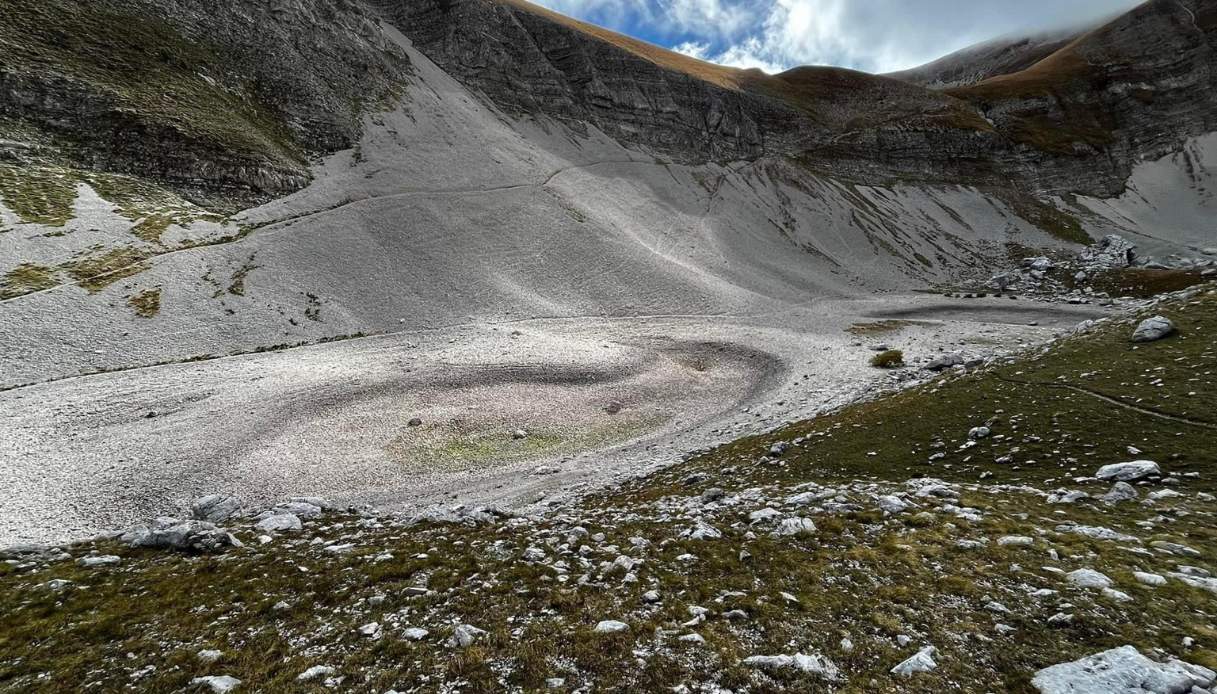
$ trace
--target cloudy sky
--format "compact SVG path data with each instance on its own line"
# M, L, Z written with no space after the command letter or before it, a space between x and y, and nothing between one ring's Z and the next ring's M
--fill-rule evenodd
M1092 21L1134 7L1140 0L532 0L557 11L710 61L777 72L801 64L835 65L873 72L887 72L916 66L963 47L994 37Z

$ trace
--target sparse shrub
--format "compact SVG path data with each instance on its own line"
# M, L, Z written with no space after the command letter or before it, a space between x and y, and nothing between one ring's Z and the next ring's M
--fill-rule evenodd
M870 361L871 366L878 368L883 368L887 369L900 367L904 365L903 352L900 350L886 350L875 355Z

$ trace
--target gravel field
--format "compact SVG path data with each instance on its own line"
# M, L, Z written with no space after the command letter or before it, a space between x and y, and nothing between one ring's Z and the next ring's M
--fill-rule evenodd
M251 502L268 502L294 495L320 495L392 509L411 509L435 504L493 503L520 508L583 492L616 478L676 460L687 450L835 407L893 382L891 374L869 367L870 345L883 341L904 349L910 360L957 348L976 355L999 352L1049 337L1054 331L1100 313L1094 308L998 299L952 300L922 294L872 300L826 300L798 310L750 317L688 316L527 320L367 338L274 352L72 378L0 393L0 417L7 423L0 437L0 485L9 492L0 508L0 544L80 538L181 509L194 497L211 492L234 493ZM846 328L893 315L926 319L882 338L856 338Z

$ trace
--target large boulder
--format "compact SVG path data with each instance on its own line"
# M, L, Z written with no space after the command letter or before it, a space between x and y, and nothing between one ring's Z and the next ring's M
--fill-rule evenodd
M302 519L313 519L321 516L324 510L323 502L319 503L314 503L310 500L290 500L290 501L278 504L270 510L272 514L290 514Z
M1042 273L1053 269L1054 264L1050 258L1042 256L1038 257L1026 258L1023 261L1023 267L1033 271Z
M1135 330L1131 338L1134 343L1145 343L1160 340L1174 333L1175 328L1172 322L1167 318L1163 316L1154 316L1141 322Z
M1083 250L1078 259L1081 264L1094 268L1125 268L1131 266L1135 259L1135 245L1118 235L1107 235L1097 243Z
M1187 694L1197 688L1204 690L1212 686L1217 679L1217 673L1203 667L1179 661L1160 663L1150 660L1131 645L1106 651L1071 662L1051 666L1036 673L1031 683L1043 694Z
M945 370L965 363L965 357L960 353L956 352L952 352L941 355L930 362L925 366L925 369L936 372Z
M1130 462L1110 464L1102 467L1095 473L1095 477L1101 480L1130 482L1153 476L1161 476L1160 466L1156 462L1145 460L1139 460Z
M296 532L302 530L303 526L301 519L296 515L289 513L278 513L264 518L255 525L255 529L264 532Z
M191 506L191 515L193 519L215 523L222 523L228 520L239 511L242 505L240 500L232 496L217 494L211 494L195 500Z
M1135 501L1139 496L1137 490L1131 485L1126 482L1118 481L1113 486L1110 491L1101 497L1101 501L1106 504L1112 505L1125 501Z
M167 517L154 519L151 523L132 528L120 536L120 541L132 547L175 549L186 551L209 552L218 552L230 547L242 545L232 534L210 522L194 520L183 520Z

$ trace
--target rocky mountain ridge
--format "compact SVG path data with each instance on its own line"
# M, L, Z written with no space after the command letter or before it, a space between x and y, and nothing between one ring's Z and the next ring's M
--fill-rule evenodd
M7 0L0 7L7 19L0 28L0 161L23 167L52 163L111 173L131 174L194 191L206 200L220 190L249 202L298 190L311 179L309 155L351 147L362 131L361 114L383 107L410 68L408 60L380 31L378 17L359 1L281 0L252 4L226 0L201 7L194 2L127 0L80 3L62 0L35 3Z
M80 5L58 1L40 4L14 3L3 41L4 157L27 161L33 152L54 152L86 166L121 173L137 172L184 186L243 189L266 196L296 189L308 182L307 156L348 147L358 138L360 115L384 106L411 68L376 23L387 20L432 60L513 117L552 117L581 133L593 127L618 140L685 164L791 155L822 171L863 181L896 179L1015 186L1028 193L1049 190L1109 195L1119 192L1135 161L1160 156L1214 127L1213 11L1208 2L1154 0L1066 44L1059 37L1026 47L998 47L1002 68L976 68L1006 73L946 90L925 89L925 80L906 74L907 81L831 68L800 68L776 75L713 66L562 17L518 0L351 0L339 4L286 0L250 8L231 3L211 7L205 17L187 4L116 0ZM986 65L993 59L985 51L961 57ZM225 124L213 118L220 111L240 118ZM111 59L90 66L90 55L111 55ZM156 44L159 55L138 47Z

